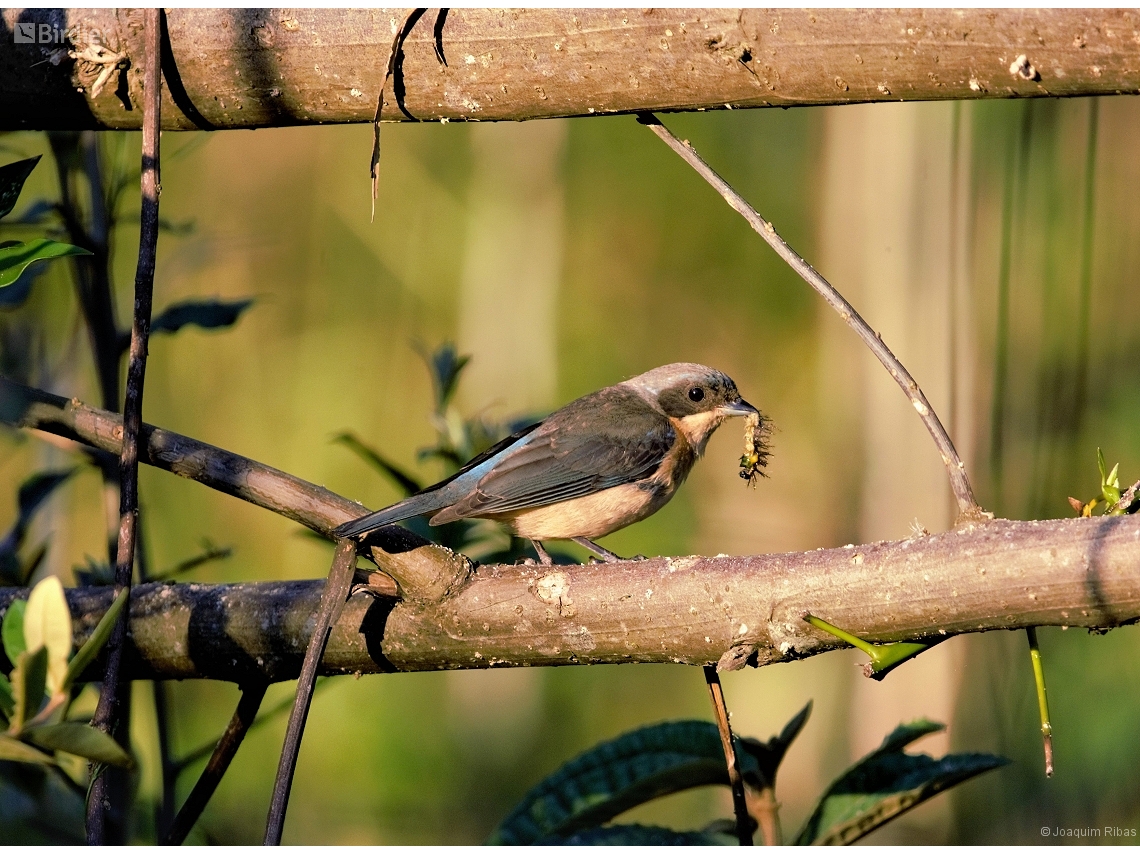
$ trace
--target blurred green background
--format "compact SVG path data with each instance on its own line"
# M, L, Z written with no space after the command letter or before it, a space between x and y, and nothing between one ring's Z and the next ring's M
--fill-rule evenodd
M398 498L397 490L331 438L349 429L427 481L443 473L415 456L432 441L431 386L415 346L453 340L473 358L459 391L463 412L497 418L552 410L575 397L669 361L698 361L723 369L776 424L770 478L751 491L736 476L739 430L721 430L682 492L655 517L604 540L620 554L748 553L804 550L947 529L953 508L938 455L903 395L847 328L696 175L630 116L511 124L385 125L375 222L369 222L369 127L328 127L163 136L162 212L173 228L160 239L155 307L192 297L256 298L255 306L228 332L185 331L151 341L145 420L233 450L378 507ZM1098 491L1097 446L1129 484L1140 476L1140 293L1134 278L1140 263L1140 100L1120 99L879 105L705 113L664 117L854 303L916 376L952 433L984 505L1010 518L1070 516L1067 495L1088 499ZM1001 632L953 639L877 684L860 677L852 651L725 676L736 731L766 739L811 698L815 713L786 759L777 790L786 834L798 828L826 783L902 721L924 716L949 723L949 733L920 743L924 751L995 751L1015 762L934 800L867 839L885 843L1045 843L1040 827L1138 827L1140 809L1140 636L1130 627L1100 637L1048 627L1040 632L1053 704L1058 776L1045 780L1025 634ZM608 666L337 678L317 692L301 754L285 836L288 843L479 843L528 787L579 751L642 723L711 715L700 671L682 666ZM164 473L142 471L144 529L158 570L198 552L203 538L234 549L233 558L196 569L188 578L211 582L322 577L331 551L286 520ZM18 368L51 392L98 401L67 263L55 263L38 281L26 305L0 313L7 373L17 352L33 356ZM282 715L249 737L190 840L239 844L260 842L285 721ZM99 475L88 469L60 490L37 520L31 543L51 538L46 569L72 583L72 568L105 553ZM173 740L179 754L219 735L238 696L232 685L172 684ZM5 431L0 447L0 521L15 515L15 488L27 474L71 462L69 452ZM147 840L158 783L151 695L136 686L134 741L141 759L135 837ZM637 819L691 829L731 812L727 793L701 790L637 810ZM131 185L114 239L120 319L128 317L137 243L137 185ZM59 197L45 136L23 132L0 137L4 160L46 152L20 203ZM138 135L101 135L106 163L137 169ZM182 776L181 799L202 764ZM292 690L274 686L267 706Z

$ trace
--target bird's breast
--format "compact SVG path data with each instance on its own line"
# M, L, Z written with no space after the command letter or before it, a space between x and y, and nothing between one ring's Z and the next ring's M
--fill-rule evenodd
M637 483L614 487L585 496L545 506L527 509L495 517L501 521L516 535L534 540L563 539L578 537L594 538L603 536L647 517L667 502L671 494L656 489L646 489Z
M567 539L576 537L597 538L649 517L666 504L688 474L697 456L683 436L679 435L673 446L653 475L640 481L607 489L585 496L541 507L526 509L494 517L502 522L516 535L534 540Z

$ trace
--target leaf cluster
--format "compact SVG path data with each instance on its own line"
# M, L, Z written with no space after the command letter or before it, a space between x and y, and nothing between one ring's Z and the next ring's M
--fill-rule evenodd
M729 784L724 753L717 727L709 721L672 721L643 727L601 744L572 759L530 790L486 842L507 845L726 845L736 842L731 819L719 820L699 831L679 831L655 826L606 824L630 809L657 798L701 786ZM878 748L849 768L825 791L804 827L791 839L797 845L851 843L940 792L1008 761L989 754L951 754L938 759L905 753L903 749L921 737L943 729L944 725L921 720L897 727ZM810 702L775 736L766 742L737 737L737 758L752 804L759 793L771 789L773 806L777 772L788 748L805 725L811 710Z
M0 723L7 728L0 736L0 759L46 766L58 765L57 753L74 755L96 762L128 767L133 762L125 750L110 736L82 722L68 720L68 713L82 675L108 640L117 617L127 600L127 592L122 590L82 647L72 656L72 620L63 589L57 577L49 576L35 586L26 600L15 600L8 607L0 630L5 654L13 666L9 676L0 675Z
M90 250L45 238L35 238L28 241L0 241L0 301L7 302L4 298L16 298L15 294L6 294L8 288L16 284L32 264L53 259L78 255L91 255ZM0 219L9 214L15 206L24 184L41 157L31 158L0 166ZM22 291L30 289L31 276L27 276Z
M1117 516L1136 513L1140 508L1140 480L1126 490L1122 491L1119 478L1119 462L1108 472L1102 450L1097 448L1097 459L1100 478L1100 494L1087 502L1072 497L1068 498L1069 503L1081 517L1091 517L1099 504L1105 505L1103 515Z

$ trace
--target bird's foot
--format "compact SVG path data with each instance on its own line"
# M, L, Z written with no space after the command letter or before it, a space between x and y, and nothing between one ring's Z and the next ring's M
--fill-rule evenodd
M622 561L622 557L604 548L587 538L583 537L576 537L570 539L600 558L605 563L610 563ZM636 558L644 558L644 556L636 556Z
M532 540L531 542L538 556L540 564L550 566L555 563L540 541Z

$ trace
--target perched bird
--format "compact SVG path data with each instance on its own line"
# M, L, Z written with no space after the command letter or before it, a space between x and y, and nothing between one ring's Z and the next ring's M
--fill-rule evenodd
M609 562L619 558L592 540L639 521L659 510L674 494L704 450L709 437L727 417L759 414L755 408L742 399L734 382L720 371L695 363L673 363L572 401L540 422L518 431L477 456L455 475L397 503L344 524L333 532L337 537L357 537L392 523L429 513L431 526L468 518L491 519L502 523L514 534L531 540L543 564L552 563L542 543L552 539L570 539Z

